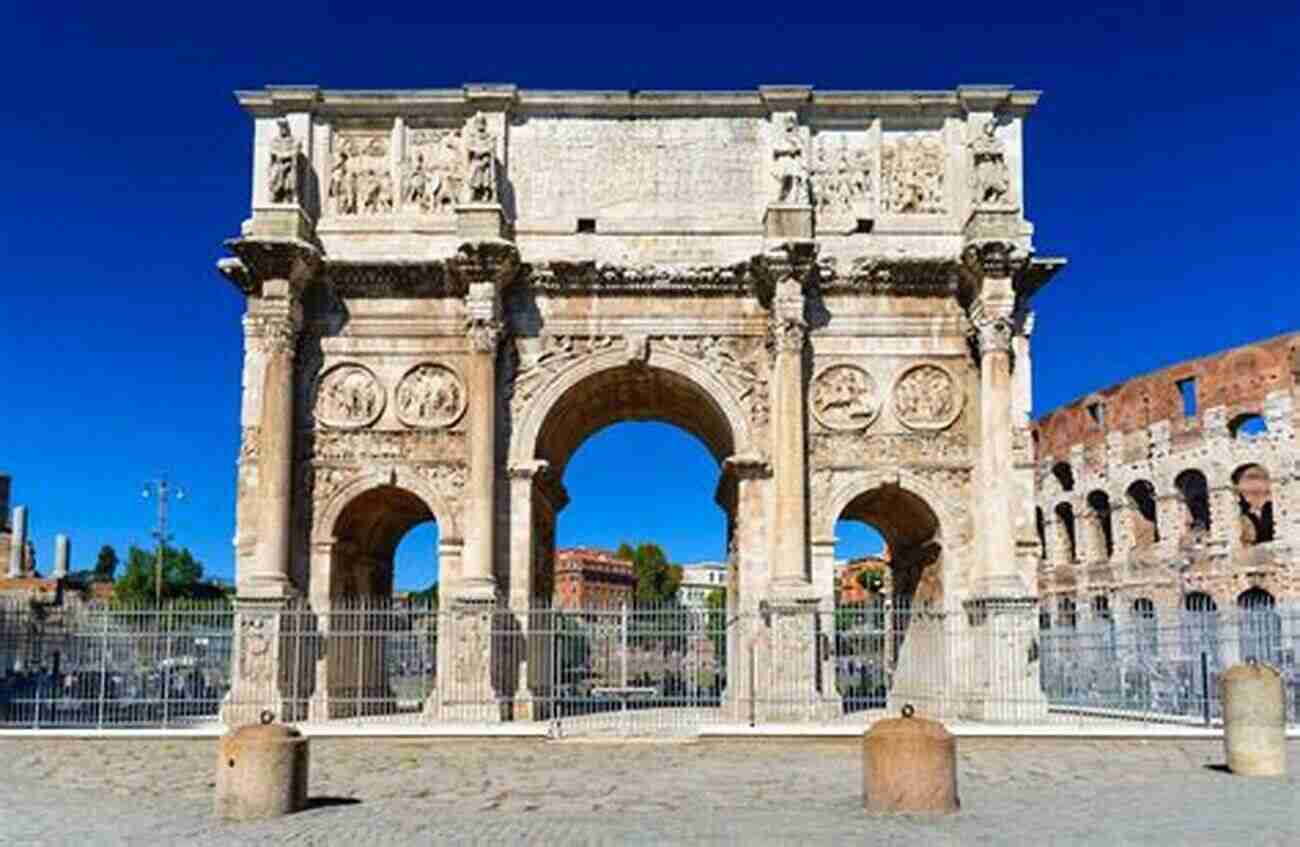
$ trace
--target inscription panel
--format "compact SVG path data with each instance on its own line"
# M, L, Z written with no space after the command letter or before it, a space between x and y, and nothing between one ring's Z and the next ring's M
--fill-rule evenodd
M596 218L601 230L614 223L628 228L677 229L686 221L701 229L752 228L760 221L765 203L759 182L765 147L762 118L579 118L536 115L516 118L510 132L509 175L521 224L572 228L577 218Z

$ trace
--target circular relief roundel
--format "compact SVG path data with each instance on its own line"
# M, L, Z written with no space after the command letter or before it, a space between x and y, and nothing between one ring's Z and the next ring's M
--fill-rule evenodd
M314 416L321 423L329 427L344 428L361 428L374 423L382 413L385 405L385 391L370 371L357 364L345 363L330 368L318 379L314 405Z
M811 409L816 420L828 429L837 430L858 430L866 428L875 420L879 413L880 401L876 383L866 371L856 365L844 364L833 364L822 369L814 378L812 386Z
M464 412L466 404L465 389L456 373L445 366L425 362L413 368L402 378L395 392L396 414L401 422L411 427L428 428L446 427L455 423Z
M913 429L938 430L950 426L959 416L963 403L962 391L950 373L944 368L932 363L924 363L906 369L895 382L893 393L894 411L901 423Z

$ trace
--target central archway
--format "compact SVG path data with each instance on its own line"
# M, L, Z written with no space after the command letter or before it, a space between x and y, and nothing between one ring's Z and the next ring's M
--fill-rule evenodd
M749 418L730 388L700 360L661 351L631 362L623 352L593 356L562 374L540 390L520 412L512 438L509 497L511 521L507 555L500 558L509 572L498 575L498 583L508 587L510 609L516 610L520 627L529 633L527 650L519 651L514 696L516 717L543 716L546 709L528 703L545 703L555 682L547 634L556 625L550 616L534 611L548 607L552 596L557 517L569 502L563 479L576 450L593 435L617 423L655 421L670 425L698 439L720 468L713 497L726 516L729 604L737 602L737 545L739 490L732 458L753 448ZM755 508L753 521L761 520Z

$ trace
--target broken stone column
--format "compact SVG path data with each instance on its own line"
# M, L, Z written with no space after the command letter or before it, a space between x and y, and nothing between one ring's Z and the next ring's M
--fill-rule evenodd
M55 551L52 578L57 579L65 579L69 572L69 564L70 542L68 536L60 533L55 535Z
M18 578L22 576L24 569L24 560L27 542L27 507L23 506L14 507L13 513L10 555L8 573L8 578Z
M911 706L904 706L902 718L878 720L864 736L864 807L868 813L923 813L946 814L958 811L960 806L957 790L956 740L939 722L914 717Z
M1271 666L1249 663L1235 665L1222 674L1219 684L1224 716L1224 736L1227 765L1234 775L1285 777L1287 769L1287 745L1285 729L1285 703L1281 673Z

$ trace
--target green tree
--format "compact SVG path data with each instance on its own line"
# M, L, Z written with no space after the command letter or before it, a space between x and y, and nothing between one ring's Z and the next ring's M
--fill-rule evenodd
M625 541L617 548L616 557L632 563L636 580L635 599L640 604L662 605L675 603L683 574L681 567L669 564L666 554L660 545L649 542L640 543L635 548Z
M195 559L188 549L165 546L163 550L162 571L162 596L163 600L178 599L221 599L225 594L219 587L202 582L203 569L201 563ZM114 586L114 599L124 603L151 604L155 597L155 564L158 552L133 546L129 550L125 570Z
M113 582L119 562L115 549L110 545L105 544L100 548L93 571L93 582Z

